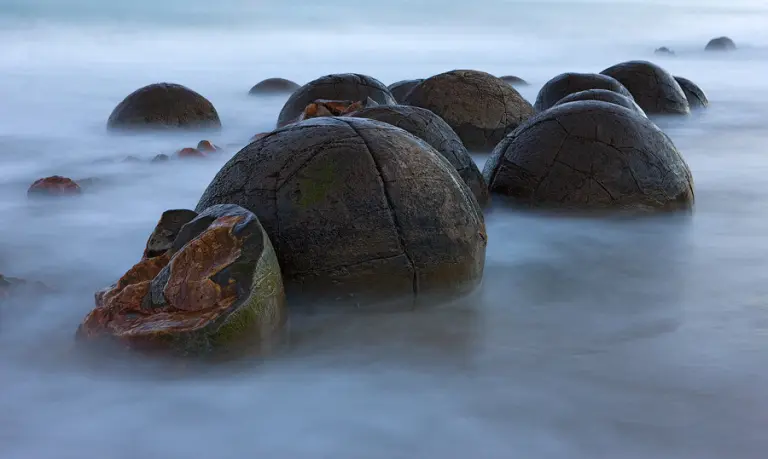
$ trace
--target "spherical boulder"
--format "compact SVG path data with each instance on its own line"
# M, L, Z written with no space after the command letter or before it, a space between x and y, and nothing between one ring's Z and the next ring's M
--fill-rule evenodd
M429 295L463 293L477 285L483 274L486 240L483 216L476 201L453 167L425 142L401 129L382 122L350 117L328 117L312 119L278 129L251 143L235 155L217 174L198 203L198 209L221 203L233 203L248 209L258 216L275 246L291 306L316 305L323 303L369 305L392 301L399 304Z
M613 78L604 75L589 73L563 73L553 78L543 85L538 94L534 105L535 111L540 112L546 110L565 97L571 94L582 91L593 89L602 89L615 92L631 99L632 95L623 85Z
M433 112L445 120L457 134L468 149L472 151L490 151L508 133L533 114L533 107L515 89L500 79L487 73L473 70L452 70L429 78L413 88L405 98L404 104L425 108Z
M690 108L693 109L706 108L709 104L708 98L700 87L690 80L676 75L674 78L680 86L684 93L688 101Z
M633 110L644 117L647 115L643 111L632 98L613 91L602 89L591 89L570 94L553 105L556 106L578 101L593 100L611 103Z
M521 78L516 76L510 75L506 75L504 76L498 77L503 81L512 86L528 86L529 84L528 82Z
M710 39L705 48L706 51L731 51L736 49L736 46L734 42L731 38L724 36Z
M332 100L365 101L369 98L379 105L394 105L396 102L391 93L383 83L369 76L358 74L332 74L321 77L306 84L293 92L282 108L278 118L277 127L282 127L295 122L308 105L317 100Z
M72 179L65 177L56 175L39 179L34 182L28 189L28 196L61 196L81 194L82 190L80 186Z
M113 111L109 118L107 125L110 130L127 129L131 130L142 129L216 129L221 127L219 116L213 105L206 98L194 91L182 85L167 83L156 83L141 88L128 95Z
M490 198L486 183L480 171L457 135L446 122L432 112L423 108L403 105L392 105L367 108L351 113L347 116L377 120L396 126L423 140L450 162L473 193L481 207L486 206Z
M683 91L672 75L657 65L647 61L628 61L605 69L601 73L614 78L627 88L638 105L648 114L689 114L690 110L688 102Z
M283 286L278 263L270 241L256 217L246 210L234 205L217 205L205 210L189 220L189 211L182 212L185 225L169 227L169 222L179 218L168 218L165 214L158 225L166 227L154 230L155 241L148 242L147 247L154 247L114 285L96 294L96 306L84 319L76 333L77 341L85 343L113 343L124 348L145 351L168 351L184 354L205 354L211 351L241 349L248 352L253 346L266 347L278 336L285 319Z
M397 103L401 103L404 101L405 97L412 88L424 81L423 79L412 79L408 80L403 80L390 84L388 88L393 96Z
M254 85L249 91L249 95L262 95L285 94L290 94L300 87L297 83L283 78L268 78Z
M486 163L483 173L492 192L509 196L514 202L526 206L581 210L612 209L640 211L689 209L694 202L693 183L690 170L670 139L651 121L624 107L600 101L580 101L557 106L539 114L502 141Z

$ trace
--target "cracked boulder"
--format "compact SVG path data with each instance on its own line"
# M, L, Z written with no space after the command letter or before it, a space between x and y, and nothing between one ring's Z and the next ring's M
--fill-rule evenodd
M615 104L637 112L644 117L647 115L643 111L632 98L613 91L602 89L591 89L570 94L553 105L555 106L562 105L567 103L579 101L592 100Z
M732 39L726 36L722 36L710 40L705 47L705 51L732 51L736 49L736 45Z
M684 93L691 109L695 109L706 108L709 104L708 98L700 87L690 80L676 75L674 78L680 86Z
M314 101L307 106L297 120L299 122L308 119L320 117L325 117L342 116L364 108L378 106L378 104L369 98L365 101L319 100Z
M694 203L693 182L690 170L670 139L654 123L632 111L614 104L595 101L580 101L557 106L538 115L501 142L487 161L483 172L492 192L508 196L512 201L524 206L581 210L614 209L641 211L689 209Z
M377 120L396 126L423 140L450 162L470 189L481 207L485 207L490 199L487 185L480 171L460 139L446 122L429 110L417 107L400 105L367 108L349 114L348 116Z
M404 101L405 97L410 91L414 87L424 81L423 79L412 79L410 80L402 80L391 84L388 87L394 98L398 104L402 103Z
M293 92L282 108L278 118L277 127L282 127L297 121L306 107L317 100L342 101L348 101L365 103L369 98L377 104L382 105L388 105L397 103L385 85L376 79L369 76L358 74L332 74L321 77L306 84Z
M199 214L186 210L165 211L148 242L144 257L112 286L96 293L96 306L85 318L76 333L77 341L97 345L115 344L121 348L143 351L169 351L180 354L199 355L221 350L249 352L254 349L265 349L278 337L285 320L283 285L277 260L269 239L258 220L251 212L234 205L217 205L204 210Z
M414 87L405 98L404 104L425 108L435 113L448 123L470 151L490 151L505 136L533 114L533 107L517 91L504 81L488 73L471 70L455 70L431 77Z
M290 94L300 87L297 83L283 78L268 78L254 85L249 91L249 95L263 95L286 94Z
M232 203L242 206L257 215L275 246L291 306L317 306L326 303L367 307L380 302L408 303L431 294L452 295L463 293L475 287L481 280L485 256L486 238L483 215L476 201L451 164L423 141L401 129L379 121L347 117L312 119L276 130L254 141L239 152L219 171L204 193L196 208L201 209L220 203Z
M115 130L162 129L208 129L221 127L219 116L213 105L205 97L186 87L178 84L164 83L156 83L141 88L128 95L113 111L108 120L108 129Z
M615 92L631 99L633 96L623 85L613 78L608 76L591 73L563 73L549 80L540 90L533 106L538 113L550 108L563 98L571 94L587 90L596 89L601 89Z
M600 73L616 79L629 90L635 101L647 114L689 114L690 110L688 102L682 89L672 75L657 65L647 61L630 61L611 66Z

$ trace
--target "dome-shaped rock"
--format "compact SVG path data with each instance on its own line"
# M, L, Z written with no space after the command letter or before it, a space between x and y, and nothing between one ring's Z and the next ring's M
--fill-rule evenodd
M508 133L533 114L533 108L515 89L500 79L487 73L473 70L455 70L431 77L414 87L406 97L404 104L425 108L433 112L445 120L457 134L469 151L490 151Z
M403 130L382 122L357 118L326 118L312 119L278 129L251 143L233 157L217 174L198 203L198 209L225 202L242 206L257 214L275 247L291 304L296 305L308 299L316 303L325 300L357 303L363 306L382 300L399 300L432 293L451 294L472 289L482 278L486 241L483 216L476 201L453 167L426 143Z
M724 36L710 39L705 48L706 51L731 51L736 49L736 46L734 42L731 38Z
M32 184L28 190L28 196L40 196L44 195L51 196L60 196L81 194L82 190L80 186L73 180L69 178L61 176L51 176L49 177L39 179Z
M516 76L510 75L506 75L504 76L498 77L503 81L512 86L528 86L529 84L528 82L521 78Z
M602 101L615 104L635 111L645 117L647 116L632 98L613 91L602 89L591 89L570 94L553 105L556 106L572 102L590 100Z
M249 91L249 95L260 95L283 94L290 94L300 87L297 83L283 78L268 78L254 85Z
M648 114L688 114L690 109L685 95L673 76L659 66L647 61L628 61L605 69L600 73L613 77L628 89L637 104Z
M659 48L657 48L654 52L654 54L664 56L674 56L675 52L669 48L664 46L663 46Z
M483 171L491 191L506 195L521 205L577 209L597 209L670 210L691 208L693 201L693 184L690 170L670 139L651 121L624 107L600 101L582 101L561 105L541 113L501 141L487 162Z
M675 76L674 78L680 86L684 93L691 109L705 108L710 104L707 97L701 88L690 80L682 77Z
M412 88L424 81L423 79L413 79L409 80L403 80L390 84L388 88L393 96L397 103L401 103L404 101L405 97Z
M574 93L592 89L602 89L612 91L630 98L631 99L632 95L623 85L613 78L603 75L591 73L563 73L553 78L543 85L538 94L534 105L535 111L540 112L550 108L559 101L565 97Z

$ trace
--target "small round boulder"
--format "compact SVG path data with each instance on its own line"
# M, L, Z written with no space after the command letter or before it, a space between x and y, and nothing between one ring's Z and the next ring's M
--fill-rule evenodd
M405 97L410 91L414 87L424 81L423 79L412 79L410 80L403 80L390 84L388 88L392 94L397 103L401 103L404 101Z
M658 55L667 56L674 56L675 52L669 48L664 46L663 47L657 48L654 52L654 54Z
M736 49L736 45L732 39L726 36L722 36L710 40L705 47L705 51L732 51Z
M285 94L290 94L300 87L297 83L283 78L268 78L254 85L249 91L249 95L262 95Z
M690 108L684 92L672 75L657 65L647 61L628 61L605 69L601 73L617 80L628 89L637 104L648 114L690 114Z
M492 192L506 195L519 204L526 206L580 210L613 209L640 211L689 209L694 202L693 183L690 170L670 139L651 121L624 107L600 101L580 101L557 106L537 115L499 144L485 165L484 174Z
M339 100L357 102L364 102L370 99L380 105L394 105L396 102L391 93L383 83L369 76L358 74L332 74L321 77L306 84L293 92L282 108L278 118L277 127L283 127L296 121L308 105L318 100Z
M447 122L470 151L490 151L505 136L533 114L533 107L515 89L500 79L487 73L473 70L455 70L431 77L414 87L406 97L404 104L425 108L435 113Z
M82 190L80 186L73 180L69 178L61 176L52 176L39 179L32 184L28 190L28 196L61 196L81 194Z
M206 98L194 91L182 85L167 83L159 83L146 86L135 91L125 98L113 111L109 118L107 125L110 130L123 129L133 130L142 129L217 129L221 127L219 116L213 105Z
M705 108L710 104L707 97L701 88L690 80L682 77L674 76L675 79L683 91L687 99L691 109L696 109Z
M528 86L529 84L528 82L521 78L516 76L510 75L506 75L504 76L498 77L503 81L512 86Z
M549 80L540 90L533 106L538 113L550 108L563 98L571 94L582 91L593 89L602 89L615 92L631 99L632 95L620 82L609 76L591 73L563 73Z
M258 216L274 244L292 305L304 306L304 300L315 306L325 303L367 306L393 301L399 305L432 293L452 295L474 288L481 280L485 256L486 238L483 215L476 201L453 167L425 142L401 129L382 122L357 118L325 117L312 119L276 130L253 142L236 154L217 174L198 203L198 209L221 203L233 203L248 209Z
M613 91L602 89L589 89L591 90L580 91L569 95L557 102L554 106L562 105L567 103L580 101L591 100L606 102L615 104L635 111L644 117L647 117L644 112L631 97L626 96Z

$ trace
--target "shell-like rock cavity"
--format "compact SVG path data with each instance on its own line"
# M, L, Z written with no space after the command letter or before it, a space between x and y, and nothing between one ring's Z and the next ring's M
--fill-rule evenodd
M76 336L80 342L112 342L129 349L172 351L185 354L200 354L226 347L266 345L276 338L285 319L283 286L278 263L270 242L258 220L252 213L233 205L211 206L198 215L188 210L165 211L148 242L145 257L135 265L114 285L96 294L96 308L88 314L78 329Z
M589 73L564 73L551 79L540 89L535 102L534 107L537 112L540 112L550 108L563 98L571 94L592 89L602 89L615 92L632 99L632 94L623 85L613 78L604 75Z
M157 83L146 86L135 91L125 98L113 111L109 118L107 125L109 129L203 129L221 128L221 123L218 114L211 102L196 92L182 85L167 83Z
M600 101L615 104L635 111L644 117L647 115L643 111L632 98L613 91L601 89L591 89L570 94L559 101L554 106L561 105L572 102L590 100Z
M533 107L517 91L504 81L488 73L471 70L455 70L428 78L411 90L405 98L404 104L425 108L435 113L447 122L470 151L490 151L508 133L533 114Z
M657 65L646 61L628 61L611 67L600 72L614 78L627 88L638 105L648 114L689 114L690 110L688 102L683 91L672 75Z
M319 305L324 302L354 304L364 307L383 301L410 301L427 294L459 294L474 288L482 278L486 240L483 216L475 199L454 168L425 142L403 130L383 122L349 117L310 119L276 130L246 146L221 169L203 194L197 209L225 202L239 205L257 214L275 246L291 305Z
M290 80L279 78L268 78L258 83L251 88L249 92L250 95L284 94L290 94L300 87L298 84Z
M308 83L294 91L283 107L278 118L277 126L281 127L296 122L307 106L317 100L327 100L363 102L370 98L379 105L387 105L396 103L391 93L383 83L369 76L357 74L331 74L319 78Z
M736 45L732 39L726 36L722 36L710 40L705 47L705 51L731 51L736 49Z
M688 101L690 108L693 109L706 108L709 104L708 98L700 87L690 80L682 77L676 76L674 78L680 86L684 93Z
M405 97L410 91L414 87L424 81L423 79L412 79L410 80L403 80L390 84L388 88L392 94L397 103L401 103L404 101Z
M351 113L347 116L371 119L384 122L402 129L425 141L452 164L474 195L481 207L485 206L490 198L487 185L480 171L457 135L445 121L431 111L418 107L398 105L367 108Z
M365 101L350 101L328 100L317 100L307 106L299 117L297 122L312 118L323 117L342 116L359 110L368 107L378 106L379 105L369 98Z
M69 178L61 176L52 176L39 179L32 184L28 190L28 196L60 196L81 194L82 190L80 186L73 180Z
M669 138L654 123L632 111L614 104L595 101L582 101L561 105L541 113L503 140L496 148L486 164L484 174L492 192L507 195L521 205L574 209L620 209L641 211L689 209L694 201L692 176L686 163Z

